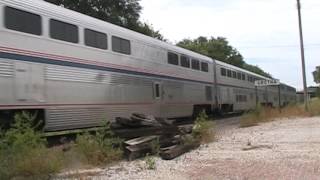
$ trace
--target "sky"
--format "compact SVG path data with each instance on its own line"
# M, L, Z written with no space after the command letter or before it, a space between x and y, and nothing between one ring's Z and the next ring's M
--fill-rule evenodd
M176 43L185 38L196 38L200 36L215 37L221 36L226 37L230 44L238 50L243 55L246 62L253 65L257 65L277 78L282 82L295 87L299 90L303 89L299 36L297 8L296 0L141 0L142 11L141 20L152 24L155 29L160 31L169 42ZM308 86L314 85L312 73L320 63L320 0L301 0L303 28L305 48L306 68L307 82Z

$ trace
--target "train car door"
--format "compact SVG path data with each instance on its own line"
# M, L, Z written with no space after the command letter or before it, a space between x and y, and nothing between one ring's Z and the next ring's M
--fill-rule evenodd
M24 102L29 100L29 92L30 90L29 77L28 75L30 70L29 67L30 66L26 63L22 63L18 62L16 63L15 64L15 86L14 88L16 100L20 102Z
M39 64L33 64L21 62L16 62L15 65L15 88L14 88L16 100L19 102L44 102L44 91L45 93L44 86L44 69L43 65Z

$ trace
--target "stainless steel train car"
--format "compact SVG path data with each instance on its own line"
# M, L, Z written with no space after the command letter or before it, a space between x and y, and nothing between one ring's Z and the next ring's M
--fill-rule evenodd
M173 118L191 116L202 108L208 111L218 110L225 112L246 110L254 108L257 97L260 103L275 105L277 91L273 88L260 88L256 94L252 79L267 79L267 78L221 62L188 50L175 46L82 14L38 0L0 0L0 121L10 116L14 112L24 110L33 110L40 111L45 121L44 126L45 131L56 131L100 126L105 119L111 120L119 116L127 116L134 112L150 114L161 117ZM282 98L282 104L289 103L295 93L293 88L283 85Z

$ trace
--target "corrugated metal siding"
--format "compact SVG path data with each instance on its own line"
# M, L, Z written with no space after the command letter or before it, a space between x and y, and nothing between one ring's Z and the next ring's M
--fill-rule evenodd
M70 81L77 82L96 83L101 83L106 80L105 79L103 80L100 78L99 80L99 76L102 74L96 71L92 71L84 69L76 68L65 67L59 66L47 66L46 69L45 73L46 71L45 77L47 80L51 80Z
M95 83L109 84L120 85L131 85L148 86L152 86L152 80L147 78L133 76L107 72L99 71L88 70L86 69L69 67L55 66L47 66L46 69L46 73L45 77L47 80L68 81L74 82Z
M86 128L95 127L103 125L103 121L114 121L115 117L129 117L133 113L137 112L157 116L159 116L159 112L156 109L154 105L120 105L116 106L98 107L74 108L69 107L49 109L46 112L46 116L45 131L53 131L74 129L81 128Z
M13 63L6 61L2 61L0 58L0 76L7 77L12 77L14 74L14 70Z
M48 131L62 130L80 128L93 127L97 126L101 126L104 119L105 120L106 119L105 110L104 108L99 108L95 107L93 108L70 108L48 109L47 112L47 120L45 124L45 130Z

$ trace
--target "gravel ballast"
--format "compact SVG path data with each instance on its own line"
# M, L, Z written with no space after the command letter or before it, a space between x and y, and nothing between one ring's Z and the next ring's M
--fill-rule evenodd
M281 120L261 124L257 126L246 128L239 128L239 117L226 119L217 121L216 126L216 141L206 145L202 145L197 149L183 155L173 160L165 161L155 156L156 170L148 170L144 159L129 162L123 161L112 166L104 168L85 170L80 170L76 172L68 172L60 175L61 178L76 177L82 177L86 179L131 180L136 180L163 179L167 180L174 179L211 179L297 179L318 179L320 176L320 117L308 118L300 118Z

